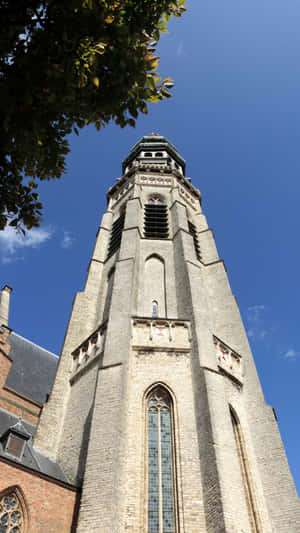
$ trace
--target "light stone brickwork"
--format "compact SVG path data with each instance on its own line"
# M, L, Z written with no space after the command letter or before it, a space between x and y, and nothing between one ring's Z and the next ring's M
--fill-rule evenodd
M83 488L77 530L81 533L148 533L148 515L147 394L157 384L169 391L173 403L172 454L175 511L177 523L174 533L300 533L300 506L272 409L266 405L236 301L231 291L224 263L219 257L212 232L201 209L201 194L184 175L185 163L174 147L163 137L148 136L141 139L123 163L124 174L108 192L108 208L100 227L84 291L76 295L52 395L42 414L34 445L58 460L70 480ZM144 207L152 201L167 205L168 238L144 238ZM126 212L120 247L111 257L107 258L112 226L125 208ZM153 299L158 303L158 316L151 316ZM102 331L101 341L93 347L93 337ZM195 228L195 234L190 233L189 221ZM195 245L195 238L200 250L200 261ZM151 161L145 156L151 151Z
M0 328L2 325L7 326L8 326L9 309L10 298L10 294L12 290L11 288L6 285L5 285L1 291L0 289Z
M144 351L132 352L128 372L128 379L130 383L127 410L127 436L128 440L124 478L125 487L124 494L131 509L131 514L124 517L124 530L134 533L144 531L147 520L146 498L147 490L146 459L146 417L145 394L152 385L160 382L167 387L173 397L175 425L175 449L177 470L178 474L177 479L179 526L180 530L195 533L206 531L202 489L202 485L197 438L195 412L193 408L193 392L190 362L190 353L157 351L151 352ZM184 391L182 386L184 382Z

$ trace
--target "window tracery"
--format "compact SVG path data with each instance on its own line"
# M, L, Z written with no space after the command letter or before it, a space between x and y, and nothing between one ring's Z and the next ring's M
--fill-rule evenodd
M157 204L164 205L165 203L165 202L161 197L160 195L154 195L150 197L148 203L151 204Z
M170 395L162 386L158 386L149 395L147 404L148 426L148 524L147 533L177 533L176 518L176 495L174 451L174 443L172 405L172 401Z
M15 489L13 491L4 495L0 500L0 533L24 533L24 517L22 507L19 499L17 495Z

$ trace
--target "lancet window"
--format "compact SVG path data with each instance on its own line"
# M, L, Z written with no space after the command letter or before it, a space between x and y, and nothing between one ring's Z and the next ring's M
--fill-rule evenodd
M5 494L2 498L0 496L0 533L24 533L24 517L23 512L20 501L15 490L12 491Z
M189 233L192 235L197 259L200 261L201 261L201 255L197 232L196 227L191 221L188 221Z
M122 213L118 219L113 223L110 238L107 256L107 259L113 255L119 248L121 244L122 235L123 227L124 229L125 213L125 208Z
M239 421L236 415L230 406L231 418L239 461L240 463L240 467L247 505L249 518L251 525L251 531L254 533L260 533L259 520L257 511L255 503L255 499L251 481L247 458L245 448L244 441Z
M152 303L152 316L154 317L158 317L158 302L155 300L153 300Z
M172 401L170 395L162 386L158 386L149 394L147 402L148 432L147 431L148 449L148 487L147 510L147 533L177 533L177 510L176 491L175 468L174 431Z

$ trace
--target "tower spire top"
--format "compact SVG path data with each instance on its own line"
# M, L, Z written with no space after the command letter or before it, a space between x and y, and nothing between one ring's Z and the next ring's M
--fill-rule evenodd
M185 175L185 169L186 163L179 153L176 147L165 137L157 133L151 133L145 136L144 136L132 147L128 156L122 161L122 170L124 174L126 169L135 159L148 158L157 159L161 160L164 159L169 161L173 160L175 165L182 169L182 174Z

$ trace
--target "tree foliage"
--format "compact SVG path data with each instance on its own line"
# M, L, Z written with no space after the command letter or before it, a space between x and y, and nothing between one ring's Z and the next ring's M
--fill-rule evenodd
M147 113L147 102L155 102L171 96L169 90L174 83L168 78L162 81L156 71L159 59L155 54L155 48L161 32L166 32L166 24L171 16L179 17L185 9L183 0L0 0L1 37L0 42L0 122L2 126L0 134L0 230L8 223L13 226L30 228L40 224L42 207L36 190L38 181L61 177L66 168L65 158L70 149L66 137L72 130L77 134L85 125L94 123L98 131L112 120L122 127L127 125L134 126L139 113Z

